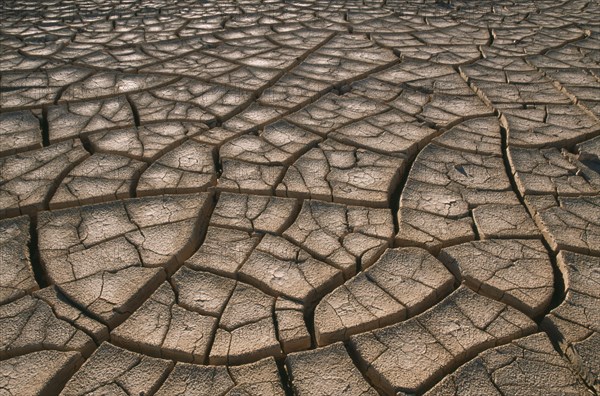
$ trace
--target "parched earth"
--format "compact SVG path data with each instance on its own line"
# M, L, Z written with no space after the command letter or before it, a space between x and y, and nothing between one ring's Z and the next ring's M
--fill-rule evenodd
M487 1L217 1L65 1L4 0L1 5L0 32L0 396L53 395L465 395L591 395L600 392L600 32L600 2L587 0Z

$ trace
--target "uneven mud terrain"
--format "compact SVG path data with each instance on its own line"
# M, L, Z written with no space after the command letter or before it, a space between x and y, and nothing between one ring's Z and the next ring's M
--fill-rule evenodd
M0 7L0 395L206 395L350 395L499 395L598 395L600 387L600 2L587 0L485 1L456 0L308 1L3 0Z

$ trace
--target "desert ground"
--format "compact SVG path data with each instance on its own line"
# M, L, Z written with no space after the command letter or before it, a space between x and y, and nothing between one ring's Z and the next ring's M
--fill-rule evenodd
M548 1L392 0L330 1L3 0L0 13L0 395L250 396L293 395L336 396L598 395L600 382L600 2L586 0Z

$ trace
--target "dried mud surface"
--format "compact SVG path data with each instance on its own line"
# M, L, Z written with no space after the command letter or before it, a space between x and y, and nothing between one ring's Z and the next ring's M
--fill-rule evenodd
M519 2L442 0L324 1L18 1L6 0L0 6L0 395L364 395L594 395L600 390L600 58L600 3L584 0Z

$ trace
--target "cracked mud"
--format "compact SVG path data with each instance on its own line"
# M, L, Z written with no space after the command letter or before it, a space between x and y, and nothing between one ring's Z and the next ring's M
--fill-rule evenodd
M586 0L515 2L446 0L320 1L20 1L6 0L0 6L0 396L51 395L316 395L442 395L597 395L600 391L600 58L600 3Z

